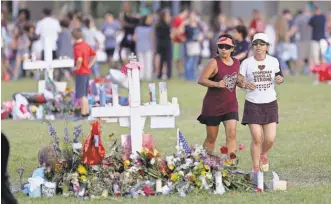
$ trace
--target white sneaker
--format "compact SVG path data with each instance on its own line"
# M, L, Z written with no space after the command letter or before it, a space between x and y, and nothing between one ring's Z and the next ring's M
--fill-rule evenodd
M313 85L319 85L320 82L317 80L316 79L313 83Z

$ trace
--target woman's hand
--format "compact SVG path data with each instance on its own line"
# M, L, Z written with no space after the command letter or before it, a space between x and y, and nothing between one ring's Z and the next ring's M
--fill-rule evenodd
M283 83L284 79L282 76L279 75L275 77L275 81L278 85L279 84Z
M217 87L220 88L225 88L226 86L226 84L224 80L220 80L222 81L217 82Z
M256 85L252 82L246 81L244 83L244 88L251 90L255 90L256 89Z

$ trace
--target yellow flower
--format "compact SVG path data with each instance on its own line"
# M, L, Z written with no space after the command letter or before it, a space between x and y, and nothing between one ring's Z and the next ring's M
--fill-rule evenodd
M60 171L61 167L61 166L58 162L55 166L55 172L58 173Z
M196 155L194 158L195 160L199 160L200 159L199 155Z
M231 166L232 162L231 160L227 160L223 163L226 164L224 165Z
M222 173L222 177L228 176L227 175L227 171L223 170Z
M203 169L203 167L204 167L202 163L201 162L198 166L199 169Z
M198 188L199 186L200 188L201 184L200 180L196 180L195 183Z
M86 175L87 174L87 170L86 169L83 165L79 165L78 170L77 168L78 173L82 175Z
M173 170L175 168L174 165L170 165L169 168L171 170Z
M128 160L126 160L122 163L124 164L124 168L126 168L130 165L130 161Z
M201 173L201 175L205 176L206 175L206 171L204 170L202 170Z
M176 182L177 181L179 177L178 173L174 173L172 174L171 175L171 181Z
M83 182L87 180L87 177L85 175L81 175L83 176L80 176L80 180Z
M154 156L158 156L156 155L160 154L158 150L156 149L154 149L154 154L153 152Z
M32 106L31 107L31 112L35 113L36 112L38 108L34 105Z
M208 165L204 165L205 170L209 170L209 166Z

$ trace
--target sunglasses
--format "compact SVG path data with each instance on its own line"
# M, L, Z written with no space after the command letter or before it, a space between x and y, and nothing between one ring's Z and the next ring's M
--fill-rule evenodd
M220 49L224 49L229 50L234 46L232 46L225 44L218 44L218 48Z
M255 42L254 41L253 46L259 46L257 45L264 46L268 44L264 42L263 42Z

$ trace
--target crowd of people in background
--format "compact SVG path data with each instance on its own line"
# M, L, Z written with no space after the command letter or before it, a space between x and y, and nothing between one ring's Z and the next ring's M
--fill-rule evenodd
M94 77L100 77L100 63L107 63L108 68L120 68L123 63L127 63L129 54L133 52L144 65L141 75L141 80L149 81L155 79L167 80L172 78L175 72L179 78L196 81L202 69L203 59L210 58L216 55L216 41L221 34L231 34L235 40L235 50L233 57L241 61L252 55L250 42L255 33L263 32L267 34L271 42L271 46L268 53L273 56L277 57L285 75L310 74L310 68L323 63L330 63L328 56L331 49L321 49L321 40L325 40L329 48L331 41L331 12L325 14L317 4L307 4L305 9L294 14L288 10L284 10L274 18L266 19L261 11L253 10L251 22L246 22L242 19L234 17L230 18L221 13L208 24L199 13L184 7L177 16L172 16L170 9L163 8L154 13L148 8L141 8L135 14L129 2L124 2L119 17L108 11L104 16L104 21L101 26L97 26L94 18L79 11L71 12L59 19L54 18L51 9L47 8L43 9L43 18L36 23L30 22L30 11L26 9L20 9L14 23L8 23L5 18L5 12L1 12L1 58L2 80L15 80L25 77L40 77L38 72L26 72L22 67L22 62L26 59L43 59L43 41L45 37L52 41L53 59L64 57L73 58L73 49L71 31L75 28L82 28L84 39L92 48L96 50L98 61L92 68ZM72 69L61 69L55 73L56 80L71 79Z

